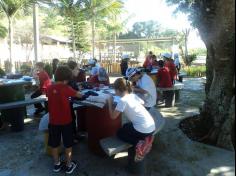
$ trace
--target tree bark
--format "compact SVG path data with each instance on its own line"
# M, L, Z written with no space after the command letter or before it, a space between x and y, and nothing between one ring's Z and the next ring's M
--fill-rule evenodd
M74 24L75 26L74 21L72 21L72 42L73 56L74 61L76 58L76 48L75 35L75 31Z
M92 22L91 26L92 24L92 57L95 58L95 24L96 26L95 19L95 13L93 13Z
M235 120L234 110L231 105L234 104L234 76L235 74L233 65L235 64L234 52L235 32L235 8L234 10L235 0L211 0L209 1L202 1L198 5L201 10L201 14L198 20L197 27L204 42L207 48L207 61L206 59L207 71L206 96L206 100L201 112L203 123L208 125L210 133L209 138L213 143L220 147L231 150L234 150L232 132L235 127L234 118Z
M13 40L13 31L12 18L10 17L8 17L9 27L9 58L10 66L9 70L11 73L13 64L12 60L13 62L12 58L12 54Z

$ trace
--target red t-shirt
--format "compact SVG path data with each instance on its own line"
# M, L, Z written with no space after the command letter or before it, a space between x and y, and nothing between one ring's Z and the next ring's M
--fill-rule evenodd
M93 84L97 87L100 85L98 84L103 84L107 86L110 84L109 78L108 76L107 81L99 81L98 76L99 75L93 75L95 76L91 76L88 80L88 82L92 83Z
M144 69L145 68L152 66L152 60L150 56L147 56L143 65Z
M157 74L157 79L160 80L158 85L156 86L159 87L164 88L168 88L172 87L172 83L170 74L167 68L164 67L160 69Z
M49 77L49 76L46 71L42 71L37 74L39 78L40 86L40 88L41 92L45 93L47 88L51 85L51 81Z
M176 80L177 78L177 72L176 67L173 61L166 61L165 63L165 67L167 67L167 69L168 69L172 80Z
M51 85L47 90L48 103L49 117L49 123L53 125L64 125L68 124L72 122L71 109L69 99L69 97L75 97L77 92L67 85L63 84L53 84L55 85Z

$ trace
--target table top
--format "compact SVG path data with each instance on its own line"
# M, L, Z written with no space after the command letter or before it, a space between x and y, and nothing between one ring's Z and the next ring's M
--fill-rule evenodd
M84 94L89 91L92 91L98 94L98 96L90 96L85 100L81 101L77 101L74 103L77 103L81 105L90 106L95 106L101 108L103 108L105 105L109 96L108 96L109 94L113 96L114 100L114 103L118 103L118 102L120 99L120 97L116 96L115 93L114 89L112 89L108 87L105 86L104 88L99 88L99 90L97 89L85 89L81 91Z
M26 81L23 79L1 79L0 77L0 87L8 86L21 85L32 85L33 81Z

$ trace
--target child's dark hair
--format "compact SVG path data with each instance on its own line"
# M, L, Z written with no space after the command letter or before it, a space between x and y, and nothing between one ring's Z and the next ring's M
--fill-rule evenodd
M42 69L44 69L44 63L42 62L38 62L34 65L36 65L36 67L38 67Z
M72 72L69 68L68 66L60 66L56 69L55 76L55 80L56 82L61 81L68 81L72 79Z
M151 58L155 60L157 59L157 56L156 55L152 55Z
M130 82L123 78L118 78L114 83L114 89L119 91L122 92L128 91L130 94L132 91L131 87Z
M68 63L67 64L70 69L73 70L77 67L77 63L74 61L68 61Z
M158 62L158 66L162 68L163 66L164 68L164 61L163 60L159 60Z

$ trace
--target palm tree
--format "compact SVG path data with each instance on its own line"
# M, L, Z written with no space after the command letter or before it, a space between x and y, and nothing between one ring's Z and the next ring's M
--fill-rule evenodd
M95 36L96 20L99 18L107 17L111 15L119 14L120 13L122 8L123 8L123 2L120 0L83 0L84 10L88 19L89 20L90 20L92 28L92 56L95 57Z
M57 8L58 6L62 14L63 15L65 16L66 22L68 25L69 26L72 37L72 42L73 54L74 60L76 57L76 44L75 37L76 39L75 30L76 26L81 24L85 22L84 21L83 18L81 18L83 14L81 12L82 4L82 0L76 0L78 1L70 0L59 0L53 5L56 5Z
M0 0L0 6L4 12L7 17L8 21L8 25L9 39L9 53L10 55L9 60L11 64L11 66L12 68L12 54L13 36L13 20L15 16L20 9L31 1L32 0ZM11 67L10 69L11 71Z

